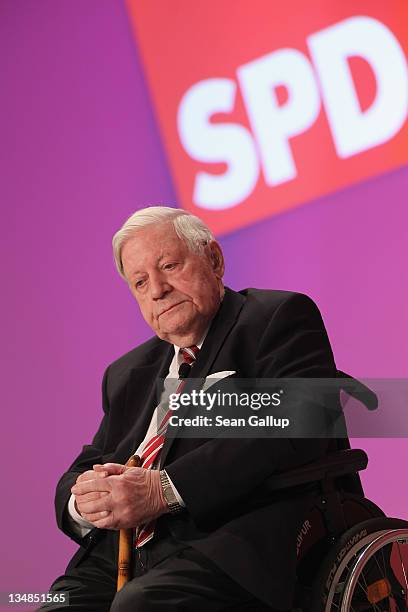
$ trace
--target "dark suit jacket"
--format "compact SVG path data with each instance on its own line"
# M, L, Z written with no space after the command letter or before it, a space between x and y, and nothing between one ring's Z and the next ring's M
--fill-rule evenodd
M241 585L271 606L291 608L296 561L296 537L310 502L308 494L297 491L270 494L262 485L269 476L316 460L327 452L327 440L314 441L303 439L197 439L178 438L166 440L161 456L160 467L164 467L186 504L186 511L178 515L160 517L177 538L188 542L214 562ZM213 372L235 370L240 378L317 377L335 377L336 369L328 338L319 311L311 299L304 295L290 292L249 289L237 293L226 288L225 298L212 323L194 368L194 377L204 377ZM82 546L72 563L91 550L99 536L103 538L106 531L95 530L83 541L71 532L65 517L70 490L79 473L91 468L92 464L110 461L124 463L144 438L158 397L157 379L165 377L174 352L171 345L155 337L120 358L107 368L103 381L103 401L104 417L91 445L84 447L82 452L58 483L56 498L57 521L60 527Z

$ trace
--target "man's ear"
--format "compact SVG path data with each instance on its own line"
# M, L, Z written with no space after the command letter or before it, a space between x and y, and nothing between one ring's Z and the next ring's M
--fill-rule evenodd
M215 274L218 278L222 279L224 272L224 259L222 251L220 245L213 239L209 244L211 264L213 270Z

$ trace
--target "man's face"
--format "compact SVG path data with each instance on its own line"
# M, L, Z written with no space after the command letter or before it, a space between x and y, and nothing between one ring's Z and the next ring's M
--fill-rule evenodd
M187 346L199 342L208 325L218 308L223 295L222 277L224 269L221 249L215 241L206 246L204 254L197 254L190 251L184 241L178 237L171 222L167 222L137 230L134 235L125 242L121 253L124 272L132 293L137 300L144 318L159 337L180 346Z

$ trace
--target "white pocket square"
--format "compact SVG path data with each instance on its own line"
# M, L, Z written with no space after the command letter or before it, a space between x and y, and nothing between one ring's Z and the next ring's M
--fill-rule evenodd
M223 371L219 372L213 373L207 376L204 382L202 389L205 391L213 385L218 381L224 378L232 375L236 373L236 371Z

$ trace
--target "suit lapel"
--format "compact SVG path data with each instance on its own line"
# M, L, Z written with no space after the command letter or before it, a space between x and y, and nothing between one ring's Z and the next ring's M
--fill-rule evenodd
M188 381L183 392L188 392L194 389L198 390L201 388L205 378L210 372L212 366L224 344L236 321L245 301L245 297L227 288L226 287L223 301L212 323L199 354L199 356L191 371L191 381ZM167 455L174 439L174 436L170 438L166 438L160 457L160 469L162 469ZM188 411L188 408L178 410L179 417L184 416L184 413Z
M192 378L197 378L206 377L210 372L212 366L223 346L227 337L234 325L245 301L245 297L226 288L224 299L219 310L212 323L201 350L198 358L191 372Z
M125 408L123 416L124 422L130 425L129 433L117 449L118 461L125 463L129 457L137 448L145 436L151 421L153 412L159 402L163 386L163 380L166 376L172 359L174 355L173 345L163 341L152 355L151 361L148 365L131 369L126 391Z

